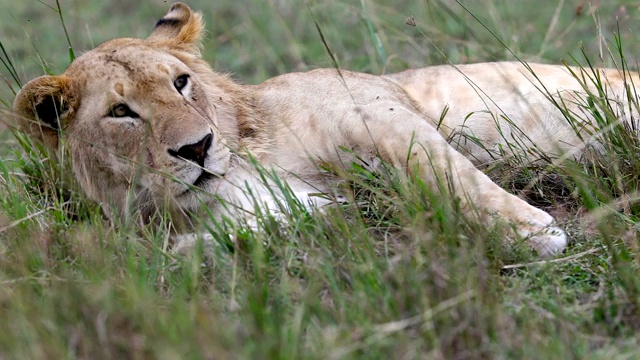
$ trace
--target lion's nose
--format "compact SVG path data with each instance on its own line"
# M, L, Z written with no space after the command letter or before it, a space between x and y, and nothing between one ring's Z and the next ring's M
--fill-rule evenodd
M199 141L195 143L183 146L176 151L169 148L168 153L172 156L195 162L201 167L204 167L204 163L208 150L212 143L212 134L210 133L203 138Z

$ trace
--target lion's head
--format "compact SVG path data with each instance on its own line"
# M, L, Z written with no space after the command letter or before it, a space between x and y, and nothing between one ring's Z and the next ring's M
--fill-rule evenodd
M164 18L159 20L152 34L146 39L117 39L107 42L77 58L61 76L40 76L24 86L15 99L14 110L21 127L33 138L53 149L67 148L72 158L74 174L84 191L93 199L122 211L131 205L148 212L163 203L189 210L199 204L197 188L214 194L217 184L229 169L231 156L230 148L237 146L239 132L237 122L243 111L238 102L244 95L241 88L224 75L214 73L199 55L200 38L203 32L202 15L192 12L185 4L175 3Z

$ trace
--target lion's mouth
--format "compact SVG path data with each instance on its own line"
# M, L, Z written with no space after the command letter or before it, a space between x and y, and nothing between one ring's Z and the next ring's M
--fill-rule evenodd
M204 184L217 177L217 176L207 171L202 171L201 175L199 176L193 184L193 186L198 188L202 188Z
M201 167L201 171L197 178L190 184L186 184L186 189L178 196L187 196L194 192L216 192L215 188L212 184L221 180L225 178L227 175L226 167L215 170L209 170Z
M224 175L225 174L214 174L210 172L206 171L202 171L202 172L199 176L192 184L188 185L186 189L179 196L185 196L195 191L195 192L202 191L207 189L207 184L216 179Z

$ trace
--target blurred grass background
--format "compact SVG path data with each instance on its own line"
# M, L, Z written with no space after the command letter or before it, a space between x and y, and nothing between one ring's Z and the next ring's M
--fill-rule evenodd
M566 255L575 258L543 265L535 263L526 246L502 244L499 232L469 222L443 204L431 203L419 184L405 190L390 176L355 173L353 181L361 186L371 206L332 216L294 213L290 229L265 224L262 232L237 231L238 244L227 252L221 251L212 268L200 268L201 257L168 265L174 260L162 250L167 233L161 228L114 227L79 193L65 198L50 189L58 189L67 169L52 164L46 154L5 132L0 140L0 358L284 358L431 358L636 359L640 330L637 211L624 212L607 226L595 221L582 228L568 215L565 225L573 241ZM316 28L316 21L342 68L379 74L427 65L516 59L553 63L586 63L583 51L594 65L614 66L619 59L608 54L616 36L622 40L622 52L630 66L637 67L639 1L544 0L540 1L481 0L471 1L430 0L308 1L267 0L261 1L188 1L189 6L204 13L209 31L204 43L205 57L216 69L232 72L241 83L257 83L280 73L333 66ZM61 73L71 59L55 1L0 1L0 42L17 71L18 81L1 65L0 103L8 110L19 84L44 73ZM121 36L145 37L170 6L170 1L109 1L64 0L60 2L73 50L78 55L105 40ZM539 186L540 193L571 201L569 211L582 207L572 176L560 170L559 180ZM592 170L575 166L594 187L617 182ZM634 142L619 162L638 164ZM227 228L211 230L221 242L228 241ZM603 203L625 195L624 191L603 195ZM640 174L621 174L634 187Z
M565 0L523 1L495 0L457 1L447 0L398 0L393 2L365 0L294 1L272 0L210 2L195 0L187 4L204 13L209 32L204 44L205 56L216 68L234 73L243 82L256 83L281 73L333 66L313 22L317 21L343 68L374 73L382 73L435 64L506 60L514 60L514 54L524 60L555 63L577 57L581 62L580 47L584 45L591 60L604 57L604 65L612 65L603 45L617 33L621 36L626 54L633 64L639 47L633 36L640 30L636 16L639 6L637 1L599 1ZM0 15L0 31L2 43L17 67L22 81L43 73L43 67L54 73L61 73L69 62L66 39L53 1L17 1L1 0L4 11ZM166 1L133 2L122 0L98 1L64 0L60 2L73 49L78 54L114 37L147 37L156 20L171 3ZM405 24L409 16L415 20L415 27ZM9 79L6 69L2 69L2 76Z

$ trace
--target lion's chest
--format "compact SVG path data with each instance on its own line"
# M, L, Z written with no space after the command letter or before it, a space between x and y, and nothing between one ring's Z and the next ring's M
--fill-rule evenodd
M276 174L270 169L263 169L256 171L249 171L243 169L228 175L225 184L218 189L218 194L224 201L219 211L224 215L229 215L236 218L244 218L251 222L253 217L268 213L278 218L291 211L293 207L312 211L336 202L336 198L322 182L314 182L280 172Z

